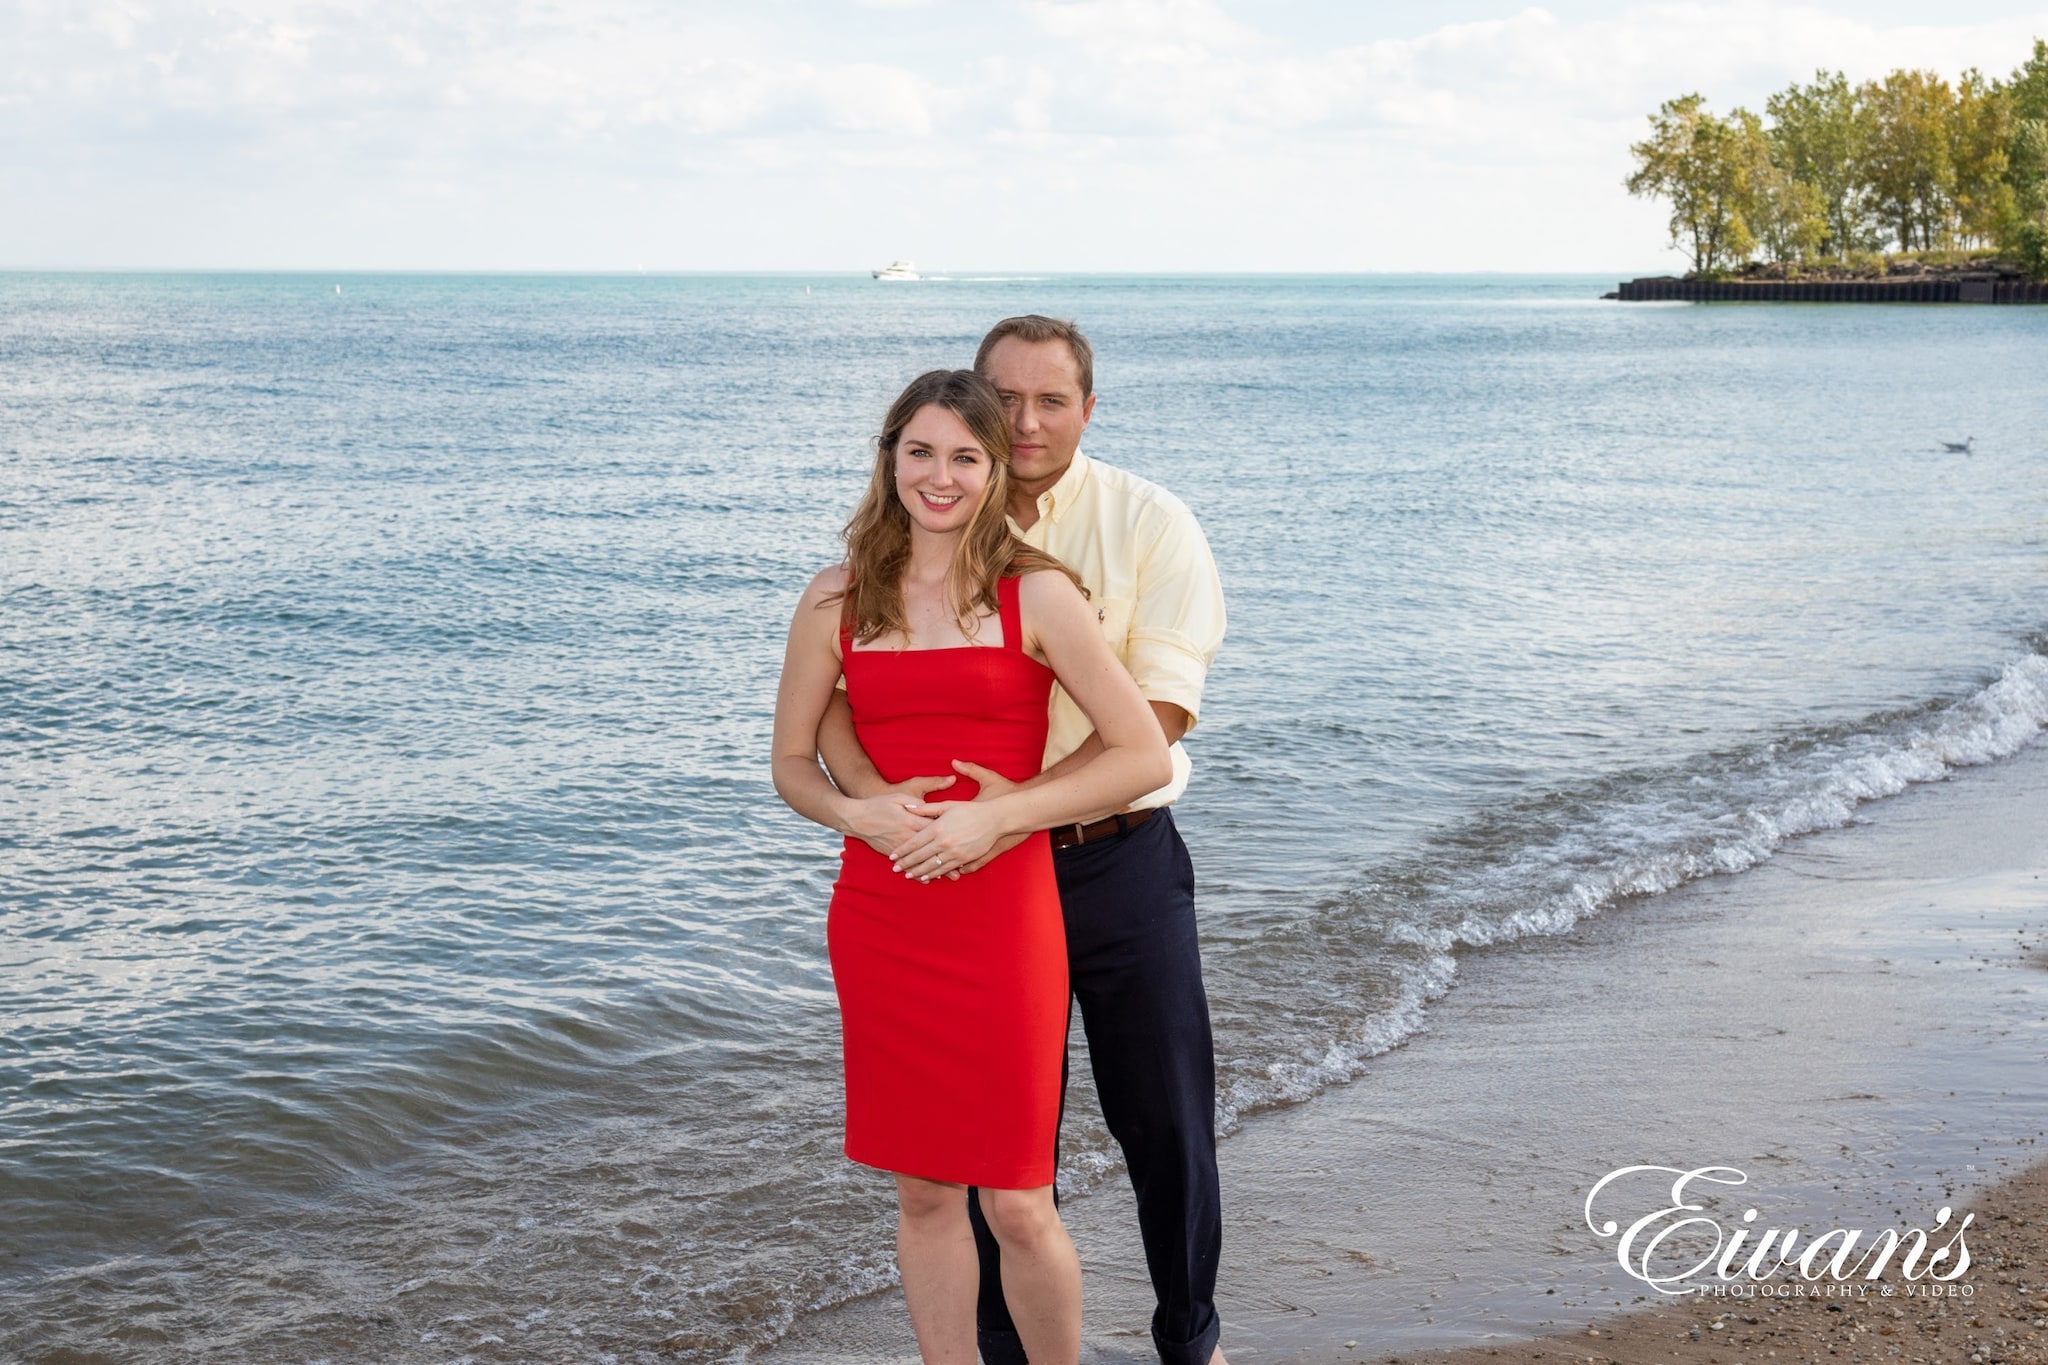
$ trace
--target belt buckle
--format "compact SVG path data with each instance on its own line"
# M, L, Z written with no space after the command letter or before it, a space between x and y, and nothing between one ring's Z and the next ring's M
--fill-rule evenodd
M1078 821L1071 826L1073 834L1074 845L1079 846L1087 842L1083 823Z

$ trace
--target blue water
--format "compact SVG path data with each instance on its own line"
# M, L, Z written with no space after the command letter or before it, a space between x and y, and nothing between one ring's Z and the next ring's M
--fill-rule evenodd
M1316 1094L1416 1028L1468 949L1551 931L1701 875L1735 871L1909 783L2012 753L2048 724L2048 308L1613 305L1592 278L1013 278L885 286L844 277L646 278L0 275L0 1347L26 1359L360 1360L717 1358L772 1339L793 1316L888 1282L890 1188L838 1155L837 1036L822 922L838 841L782 809L765 779L769 707L787 614L857 496L882 408L911 374L966 361L990 321L1032 309L1077 317L1096 341L1101 399L1085 448L1171 486L1202 518L1225 579L1232 626L1191 741L1197 777L1179 813L1196 858L1227 1128ZM1066 1180L1099 1180L1113 1157L1083 1080L1068 1107Z

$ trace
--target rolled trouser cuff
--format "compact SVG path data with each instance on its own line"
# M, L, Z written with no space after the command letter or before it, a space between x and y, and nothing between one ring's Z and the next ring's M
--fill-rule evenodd
M1161 1338L1156 1328L1153 1332L1154 1345L1164 1365L1207 1365L1219 1345L1220 1337L1220 1318L1212 1313L1207 1328L1192 1340L1184 1343L1170 1342Z

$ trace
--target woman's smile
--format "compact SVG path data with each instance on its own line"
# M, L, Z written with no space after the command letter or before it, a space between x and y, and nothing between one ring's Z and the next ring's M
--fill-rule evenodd
M971 522L992 476L993 460L957 415L942 405L932 404L919 409L904 427L897 446L895 470L898 496L918 526L928 533L950 534L964 529Z

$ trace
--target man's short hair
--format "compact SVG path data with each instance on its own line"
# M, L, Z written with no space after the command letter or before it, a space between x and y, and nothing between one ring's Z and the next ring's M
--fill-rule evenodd
M1032 343L1051 341L1065 342L1075 362L1082 396L1086 398L1093 393L1093 361L1092 346L1073 322L1035 314L1006 318L993 326L981 341L974 360L974 369L986 376L989 357L997 344L1008 337Z

